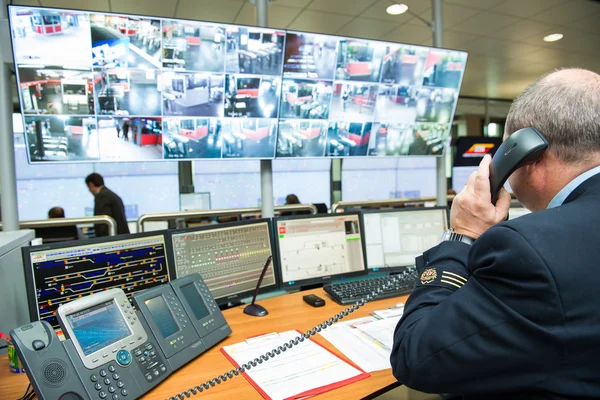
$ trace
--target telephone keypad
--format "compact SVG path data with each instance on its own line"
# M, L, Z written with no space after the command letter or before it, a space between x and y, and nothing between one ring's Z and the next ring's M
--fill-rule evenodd
M158 378L167 371L166 367L163 360L156 352L152 344L147 343L134 350L135 359L146 380L150 382Z
M127 390L123 381L119 380L121 377L117 372L117 368L114 364L110 364L106 369L113 374L108 374L104 368L97 372L97 375L93 373L90 377L90 381L95 382L94 387L98 393L100 399L106 399L119 400L128 394ZM98 374L104 379L98 380ZM119 394L119 389L121 392L125 391L125 394Z

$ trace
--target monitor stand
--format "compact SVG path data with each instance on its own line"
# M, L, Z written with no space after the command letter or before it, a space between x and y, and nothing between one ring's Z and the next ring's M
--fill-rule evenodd
M306 285L300 286L299 292L300 291L302 291L314 289L321 288L323 287L323 283L318 283L314 284Z

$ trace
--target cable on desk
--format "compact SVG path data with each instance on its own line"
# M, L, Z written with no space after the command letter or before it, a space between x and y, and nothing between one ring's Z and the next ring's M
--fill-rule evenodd
M29 400L33 399L36 395L35 392L31 386L31 383L30 383L27 388L24 395L20 398L16 400Z
M375 298L382 292L395 283L395 281L401 279L399 275L396 279L392 280L373 291L368 295L327 320L302 334L259 357L242 365L241 367L233 369L217 377L193 387L186 391L169 398L169 400L183 400L197 394L209 389L238 375L264 362L281 354L296 345L313 336L347 316Z

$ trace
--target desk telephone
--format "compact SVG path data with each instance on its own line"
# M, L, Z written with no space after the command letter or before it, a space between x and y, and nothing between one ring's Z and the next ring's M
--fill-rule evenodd
M44 321L38 321L15 329L10 333L16 349L35 391L40 399L76 400L93 399L122 400L138 398L161 382L173 372L229 335L231 330L204 283L197 273L133 295L136 312L121 289L112 289L81 298L60 306L57 312L59 323L66 337L64 341L59 340L51 325Z
M58 313L60 323L68 338L61 343L49 324L43 321L31 323L10 332L15 346L38 396L42 399L75 400L92 399L135 399L153 388L175 370L199 355L232 332L200 276L194 274L134 295L133 301L139 312L134 312L121 289L113 289L77 300L60 307ZM500 190L512 172L524 165L536 162L548 147L546 139L534 128L525 128L514 133L499 147L490 167L490 182L494 205ZM182 400L211 388L284 352L344 318L411 273L405 271L351 306L304 333L259 357L208 381L173 396L169 400Z

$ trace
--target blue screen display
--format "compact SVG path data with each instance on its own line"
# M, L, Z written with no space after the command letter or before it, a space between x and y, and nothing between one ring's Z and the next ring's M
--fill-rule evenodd
M179 331L179 328L173 317L171 312L162 296L157 296L157 297L144 301L149 310L164 338L166 338Z
M75 338L86 356L103 349L131 335L132 333L114 301L110 300L81 311L68 315L67 319L72 328Z

